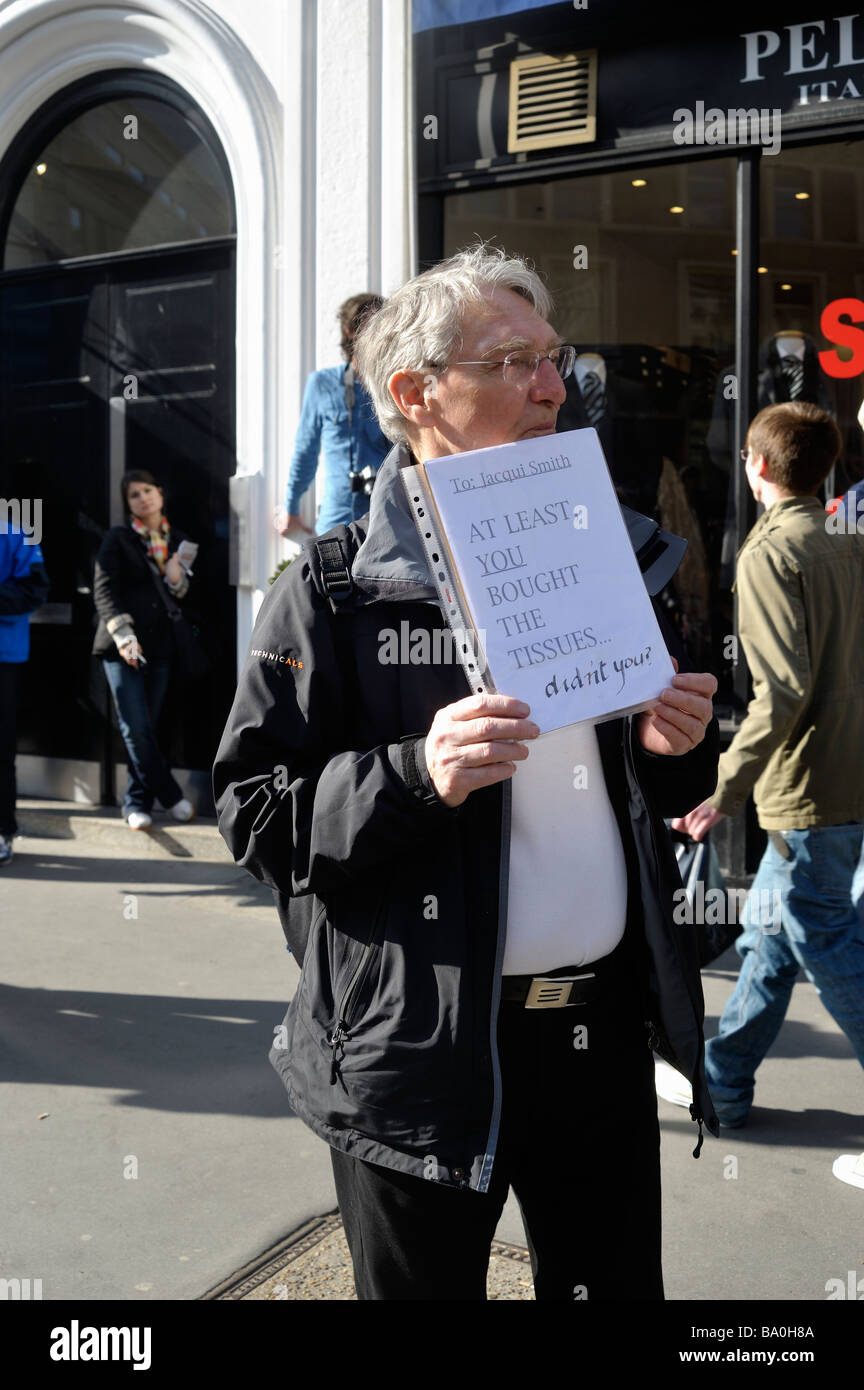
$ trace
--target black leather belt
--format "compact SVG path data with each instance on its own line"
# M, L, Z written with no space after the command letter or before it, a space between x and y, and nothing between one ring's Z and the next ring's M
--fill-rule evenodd
M566 968L545 976L502 976L501 1001L523 1004L525 1008L557 1008L590 1003L604 994L613 982L625 973L625 958L620 946L609 956L582 967Z

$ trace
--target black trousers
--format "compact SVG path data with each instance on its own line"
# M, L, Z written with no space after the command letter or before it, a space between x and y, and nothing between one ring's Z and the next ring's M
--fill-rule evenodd
M338 1201L353 1263L358 1300L483 1300L491 1244L510 1186L519 1201L528 1240L537 1300L662 1300L659 1134L652 1053L649 1047L640 987L630 976L606 996L587 1005L529 1011L517 1003L501 1003L497 1028L504 1094L501 1127L489 1192L454 1189L331 1150Z
M15 759L16 753L16 705L18 664L0 661L0 834L9 839L18 832L15 813L16 795Z

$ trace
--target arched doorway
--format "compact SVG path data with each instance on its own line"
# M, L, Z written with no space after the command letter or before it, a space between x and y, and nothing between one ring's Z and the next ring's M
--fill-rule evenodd
M106 527L122 521L118 483L127 468L148 468L164 484L168 518L199 542L197 607L219 662L209 680L169 700L164 731L175 767L189 770L200 802L209 798L209 769L234 687L235 602L228 580L229 479L235 470L235 211L230 177L218 139L201 111L175 83L157 74L117 70L64 89L34 116L11 146L0 168L0 188L6 191L0 213L0 496L41 501L42 547L52 586L48 604L33 617L31 661L22 673L18 774L23 793L112 802L115 764L125 757L112 725L104 677L89 653L93 633L92 566Z

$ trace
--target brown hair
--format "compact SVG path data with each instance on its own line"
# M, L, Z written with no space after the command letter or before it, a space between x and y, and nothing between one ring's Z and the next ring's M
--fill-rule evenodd
M372 293L361 293L346 300L339 308L338 317L341 332L340 345L346 361L350 361L353 354L353 341L366 319L379 310L384 302L380 295Z
M747 442L754 456L763 455L769 465L771 482L785 491L795 494L814 494L827 476L842 450L842 438L835 422L823 409L801 400L767 406L755 416L748 432Z

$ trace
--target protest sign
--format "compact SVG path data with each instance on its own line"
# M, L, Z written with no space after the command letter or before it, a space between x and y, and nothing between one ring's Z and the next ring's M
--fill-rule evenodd
M542 733L584 720L597 721L646 707L675 675L629 538L595 429L589 428L431 460L402 471L449 621L455 628L454 611L482 635L487 687L525 700ZM456 589L460 604L448 603Z

